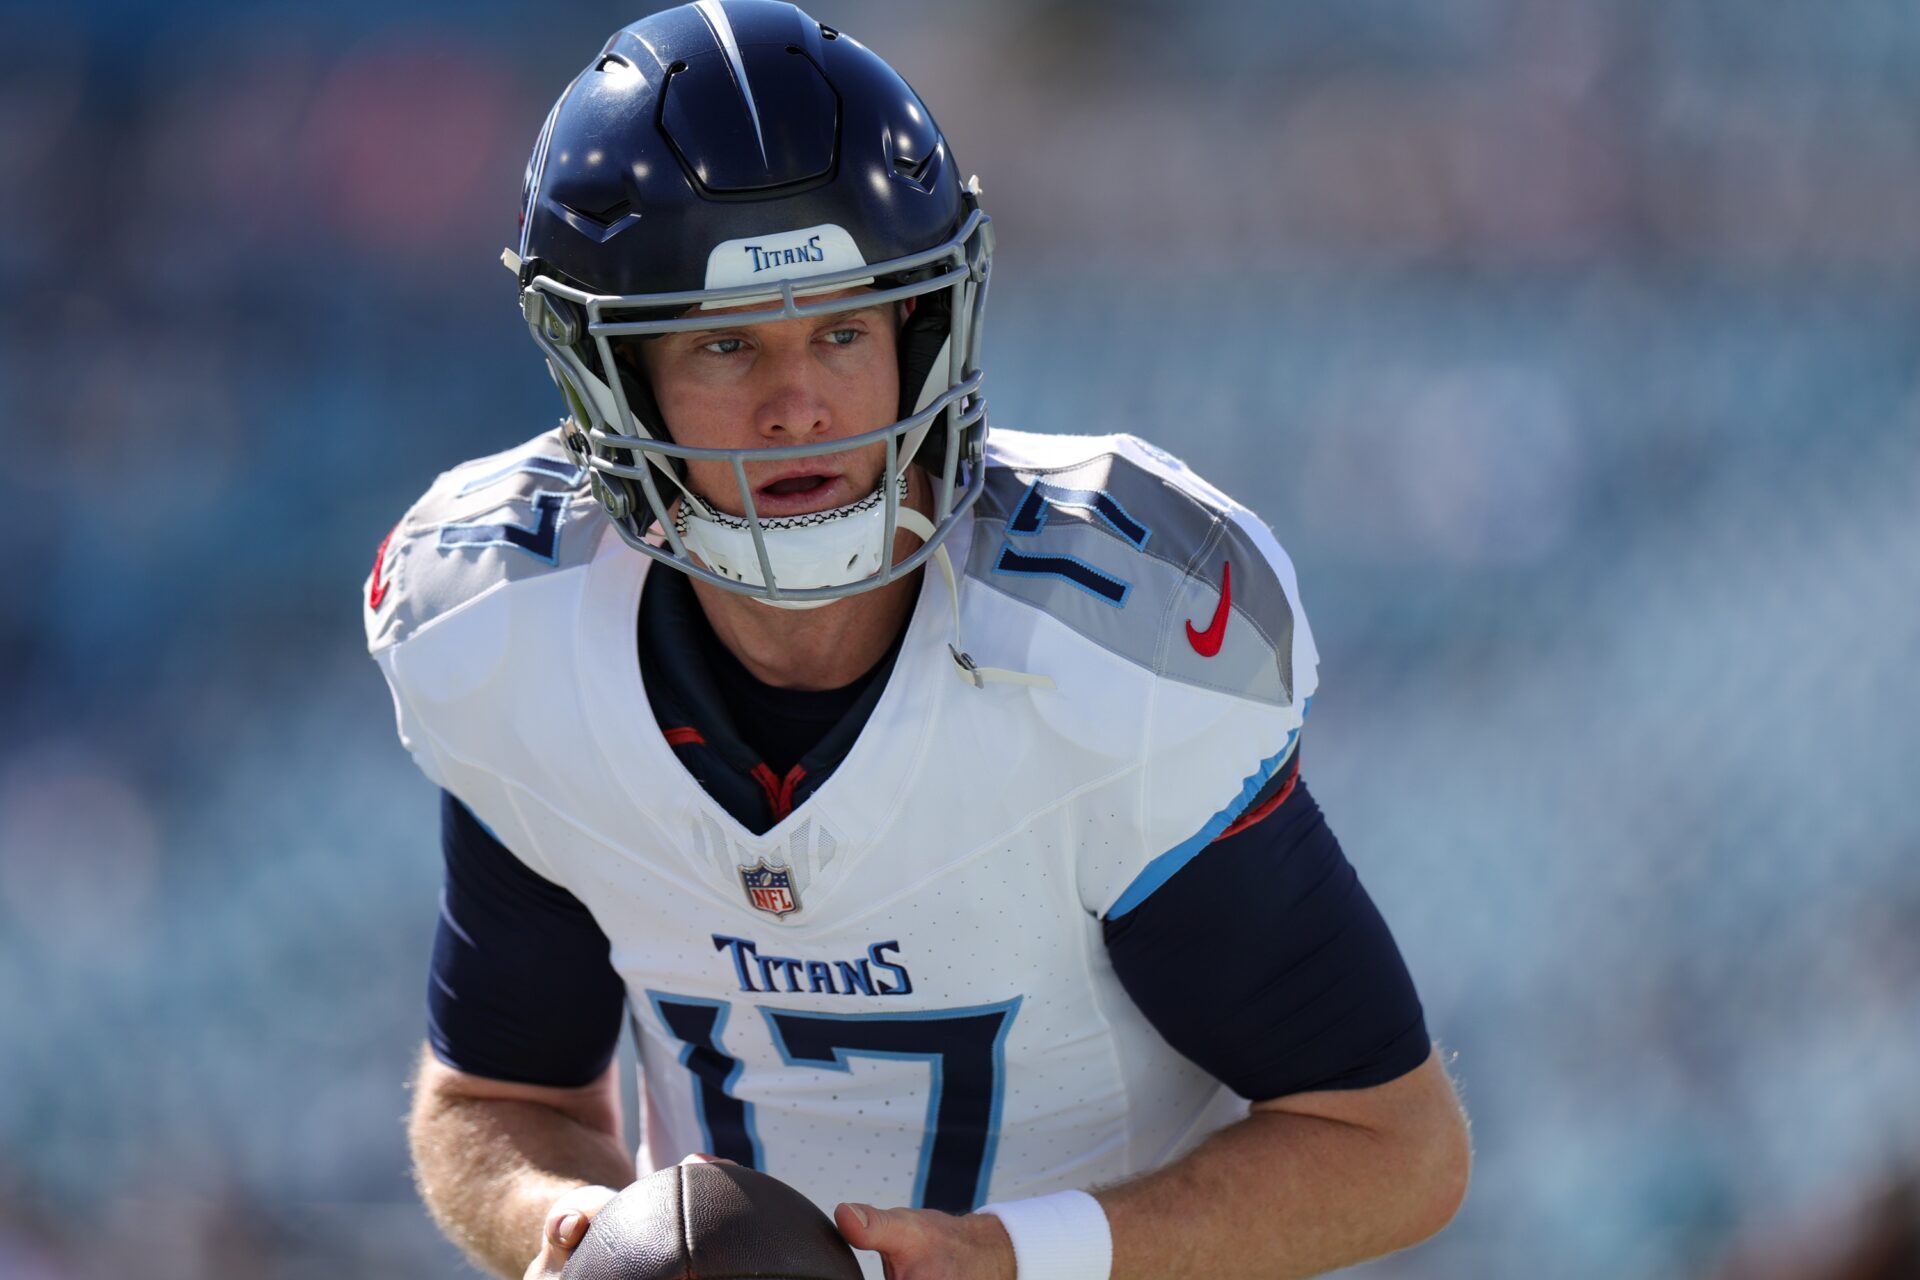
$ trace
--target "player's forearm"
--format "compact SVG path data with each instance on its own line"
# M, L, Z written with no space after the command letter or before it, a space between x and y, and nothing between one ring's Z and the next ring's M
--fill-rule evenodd
M587 1126L551 1107L520 1101L423 1095L416 1100L408 1129L416 1180L422 1199L443 1232L484 1269L509 1280L519 1280L538 1249L544 1215L557 1197L576 1187L595 1183L619 1189L633 1182L636 1172L631 1156L615 1136Z
M1377 1127L1318 1116L1261 1110L1214 1135L1188 1156L1143 1178L1095 1192L1107 1212L1114 1237L1112 1280L1178 1280L1226 1275L1275 1279L1316 1275L1417 1244L1447 1225L1464 1194L1469 1158L1464 1121L1448 1089L1444 1107L1437 1104L1397 1125Z

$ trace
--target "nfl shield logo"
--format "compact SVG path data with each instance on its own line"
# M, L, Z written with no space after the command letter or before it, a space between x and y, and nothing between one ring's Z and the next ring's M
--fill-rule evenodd
M755 867L740 867L741 878L750 906L778 917L798 910L799 906L792 882L791 868L770 866L763 857Z

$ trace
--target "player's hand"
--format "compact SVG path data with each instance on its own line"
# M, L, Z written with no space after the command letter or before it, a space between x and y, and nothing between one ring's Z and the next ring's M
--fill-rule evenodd
M583 1238L592 1219L617 1192L613 1189L597 1184L574 1189L557 1199L549 1209L543 1223L540 1252L529 1265L523 1280L552 1280L560 1275L568 1260ZM737 1162L705 1153L692 1153L682 1159L679 1164L712 1163L732 1164Z
M977 1214L958 1216L936 1211L899 1208L885 1210L862 1204L842 1204L835 1210L835 1223L850 1245L878 1252L882 1255L888 1280L1016 1280L1016 1263L1010 1239L997 1216Z
M549 1209L543 1222L540 1251L526 1269L524 1280L554 1280L559 1277L574 1249L578 1247L592 1218L617 1193L614 1189L599 1185L589 1185L573 1189L560 1196Z

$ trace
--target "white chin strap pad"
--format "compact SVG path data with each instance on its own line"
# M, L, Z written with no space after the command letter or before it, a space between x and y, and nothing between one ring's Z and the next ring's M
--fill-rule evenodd
M775 583L781 591L850 585L878 574L883 569L885 510L878 489L859 502L827 511L762 522L762 538ZM690 502L682 502L682 537L689 548L709 570L751 586L767 587L751 530L745 521L700 509ZM897 509L896 526L926 539L933 527L923 516L903 505ZM835 602L831 599L790 600L755 597L765 604L786 609L811 609Z

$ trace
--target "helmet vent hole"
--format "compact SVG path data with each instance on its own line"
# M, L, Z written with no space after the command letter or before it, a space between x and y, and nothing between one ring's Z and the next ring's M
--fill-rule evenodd
M827 40L833 40L837 39L839 35L838 31L828 26L822 25L820 29L822 37Z
M666 74L669 76L677 75L687 70L687 63L682 60L676 60L669 65L666 70Z
M637 70L636 65L622 55L610 53L604 56L596 66L596 71L603 72L617 71L623 73L631 73Z
M801 55L803 51L796 45L790 44L786 46L786 52L791 55Z

